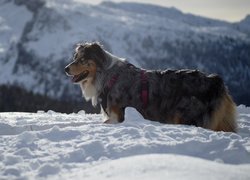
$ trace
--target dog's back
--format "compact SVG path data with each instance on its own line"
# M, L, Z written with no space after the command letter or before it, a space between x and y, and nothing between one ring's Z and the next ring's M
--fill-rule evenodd
M227 91L222 79L217 75L210 75L208 76L196 70L183 70L179 71L171 70L161 72L151 72L153 76L157 76L157 86L154 82L148 83L156 85L150 86L151 90L150 91L151 95L149 95L155 99L151 99L153 106L155 106L161 111L158 118L160 122L166 123L183 124L194 125L207 128L218 131L236 131L235 114L235 105ZM155 98L153 94L160 94L162 97ZM147 113L145 113L146 117Z

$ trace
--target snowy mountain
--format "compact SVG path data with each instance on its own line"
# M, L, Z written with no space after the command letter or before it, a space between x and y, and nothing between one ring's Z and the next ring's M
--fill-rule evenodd
M250 35L250 15L249 15L247 16L243 19L243 20L238 23L235 23L235 28L241 31L246 33L246 35L247 33L249 37Z
M149 180L154 179L158 180L169 179L183 179L187 180L202 179L208 180L215 179L233 179L250 180L250 108L243 106L238 106L238 128L237 133L216 132L209 130L192 126L160 124L156 122L144 120L137 111L131 108L126 109L125 121L123 123L114 125L102 123L103 119L100 115L87 114L83 111L71 114L63 114L50 111L46 112L42 111L35 113L0 113L0 179L81 179L145 179Z
M241 22L233 24L183 13L175 8L166 8L145 4L104 2L98 5L93 5L75 2L71 0L5 0L0 2L0 84L17 85L31 91L59 99L70 100L80 97L80 88L71 84L69 79L64 73L64 67L69 61L76 43L88 41L99 41L110 51L118 56L126 58L130 62L142 67L151 69L180 68L197 68L203 71L222 75L235 99L239 103L250 104L250 54L249 17Z

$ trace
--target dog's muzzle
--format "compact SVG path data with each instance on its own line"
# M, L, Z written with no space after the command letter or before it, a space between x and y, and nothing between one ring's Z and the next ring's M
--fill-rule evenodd
M65 72L68 76L69 75L69 71L70 69L67 65L65 68Z
M88 72L87 70L77 75L74 75L72 79L72 82L77 83L83 80L88 76L89 72L89 70Z
M70 67L68 66L65 67L65 72L67 75L72 77L72 82L77 83L83 80L89 75L89 71L88 70L84 71L81 73L77 75L74 75L70 74Z

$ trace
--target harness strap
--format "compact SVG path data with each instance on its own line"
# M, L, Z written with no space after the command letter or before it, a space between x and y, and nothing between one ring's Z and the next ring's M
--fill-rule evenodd
M101 105L105 113L108 114L107 110L106 112L107 104L107 99L108 93L112 88L115 84L118 79L119 75L113 75L109 81L108 80L107 86L100 95L101 101Z
M146 73L145 69L144 71L143 69L140 74L141 82L141 99L143 104L143 108L146 108L148 104L148 79ZM113 86L114 86L118 79L119 75L114 75L114 77L113 75L109 81L108 81L107 85L107 89L105 89L105 90L101 95L103 100L102 103L103 106L106 107L107 99L106 100L107 96L106 98L108 92L107 91L111 90Z
M108 82L108 86L107 84L108 89L111 89L114 85L118 79L118 75L114 75L114 77L113 75L109 81Z

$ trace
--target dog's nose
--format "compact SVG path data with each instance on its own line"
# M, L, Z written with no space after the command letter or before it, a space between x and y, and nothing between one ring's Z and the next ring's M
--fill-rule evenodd
M65 72L68 73L69 71L69 67L67 67L69 66L65 67Z

